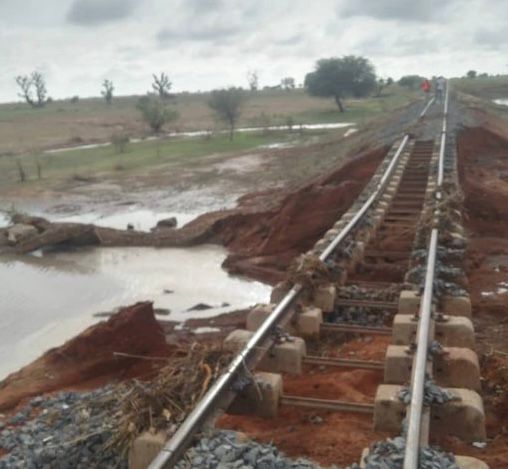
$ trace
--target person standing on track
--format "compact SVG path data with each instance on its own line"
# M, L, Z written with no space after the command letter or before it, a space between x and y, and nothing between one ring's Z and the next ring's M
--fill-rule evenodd
M443 102L444 94L446 83L446 81L443 76L439 76L436 80L436 86L435 84L436 92L436 98L440 104Z
M427 94L430 92L431 88L431 84L428 79L424 79L420 85L420 88Z

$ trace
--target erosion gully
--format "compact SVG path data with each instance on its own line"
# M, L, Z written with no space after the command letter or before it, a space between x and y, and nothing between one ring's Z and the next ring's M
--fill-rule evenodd
M258 347L256 360L244 359L250 370L224 384L228 399L207 399L213 415L195 417L191 423L186 422L157 456L149 468L174 467L175 452L190 444L193 433L211 425L243 431L254 438L274 441L278 447L294 456L306 456L310 446L320 445L321 451L312 451L321 464L351 464L355 467L401 467L404 462L405 433L403 420L410 397L402 385L410 382L422 281L414 281L415 251L422 250L421 241L425 237L424 252L430 235L423 234L430 224L442 224L440 218L427 220L429 208L441 216L447 209L435 200L436 178L442 133L436 132L435 138L409 138L405 147L397 141L358 200L313 249L299 260L299 266L287 280L274 288L270 305L260 306L251 311L244 330L232 332L225 343L242 350L258 330L276 314L281 303L292 313L270 330L269 341ZM476 405L469 404L469 389L452 400L449 389L468 387L467 380L438 378L436 384L429 380L425 384L426 405L431 408L430 437L441 429L468 439L482 440L481 397ZM398 158L388 184L360 222L328 260L322 261L319 256L330 242L345 228L379 184L391 161ZM485 468L483 462L470 458L462 458L429 448L425 437L422 441L418 465L405 463L404 467ZM447 283L445 295L434 299L434 312L438 311L442 329L455 323L447 318L457 314L444 307L446 298L455 304L467 305L467 296L461 291L453 296ZM404 346L400 380L387 380L387 351L392 343ZM410 308L413 324L406 342L396 337L394 318ZM432 344L445 355L460 353L465 344L440 332L441 344ZM446 232L453 246L461 247L461 234ZM448 165L448 182L456 180L456 168L453 163ZM442 104L425 107L442 119ZM372 466L388 455L394 465ZM439 259L446 272L447 252ZM475 418L461 426L461 418L469 419L477 411ZM454 364L445 361L452 376ZM468 434L468 424L478 428ZM462 401L447 406L448 401Z

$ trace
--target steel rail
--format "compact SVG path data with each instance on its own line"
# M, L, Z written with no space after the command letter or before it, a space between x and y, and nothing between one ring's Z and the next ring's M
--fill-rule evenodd
M449 85L447 84L446 88L446 92L444 106L444 114L442 130L441 134L440 151L439 155L438 172L437 185L439 189L442 186L444 177L444 160L446 144L447 126L447 120L449 100Z
M307 355L303 359L303 364L313 365L333 367L346 368L364 369L375 370L384 370L384 362L380 361L373 361L353 359L348 359L332 357L327 357Z
M392 328L386 327L365 326L352 324L340 323L327 322L323 322L320 327L320 330L324 332L330 332L351 333L364 334L375 335L392 336Z
M435 97L432 97L428 102L427 104L422 111L419 116L421 119L425 115L427 111L435 100Z
M213 411L215 406L227 391L230 391L235 380L248 366L248 362L259 348L261 343L268 338L274 327L279 324L282 318L296 300L303 288L301 284L295 284L261 325L244 347L235 357L227 369L214 383L182 423L148 467L150 469L160 469L173 467L183 455L190 440ZM409 139L409 134L406 134L376 188L371 195L356 214L327 247L318 258L324 262L337 247L350 233L371 206L386 185Z
M424 291L419 311L419 321L417 335L417 348L415 358L413 364L413 373L411 383L411 400L409 408L408 425L403 469L414 469L418 468L418 464L420 440L420 433L423 409L423 401L429 339L429 333L432 317L432 309L433 291L438 235L438 230L434 228L431 233L431 237L428 252L427 266Z
M335 400L322 399L288 395L283 395L280 399L280 405L304 407L308 408L335 411L366 413L372 414L374 411L374 405L365 403L357 403Z
M404 456L403 469L419 469L420 444L428 445L428 435L422 434L429 431L427 426L423 425L428 417L428 411L425 419L423 402L425 386L425 378L428 367L428 351L429 343L433 336L433 322L432 318L434 287L435 267L439 234L438 229L433 228L431 234L428 251L424 289L419 311L419 319L417 333L417 346L414 359L411 383L411 399L407 413L408 423ZM438 166L437 195L439 201L442 196L441 192L444 176L444 162L447 128L447 121L449 101L449 87L447 82L446 89ZM426 430L422 432L424 426Z
M406 134L403 139L389 165L386 169L380 181L372 193L355 215L339 234L338 234L319 256L320 261L326 261L330 255L334 252L338 245L349 235L352 230L363 217L386 186L393 172L395 167L399 160L401 155L409 140L409 134Z

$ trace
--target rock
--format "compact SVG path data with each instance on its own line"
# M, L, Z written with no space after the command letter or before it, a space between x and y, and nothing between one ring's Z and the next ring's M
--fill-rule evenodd
M213 307L207 304L201 303L199 303L188 309L187 310L188 312L193 311L200 311L207 310L213 308Z
M16 244L20 242L35 236L38 234L38 230L34 226L25 224L15 224L7 229L7 236L8 242L12 245Z
M155 229L164 228L176 228L177 226L177 221L176 217L170 217L168 218L159 220L156 225Z
M38 396L31 399L30 404L33 407L37 407L41 405L44 401L44 399L42 396Z

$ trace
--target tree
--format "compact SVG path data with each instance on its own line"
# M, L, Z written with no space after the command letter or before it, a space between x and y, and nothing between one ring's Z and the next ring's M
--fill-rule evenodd
M401 77L398 82L399 86L404 87L410 89L416 89L422 82L425 78L418 75L408 75Z
M125 153L127 146L130 141L130 137L129 136L126 132L122 130L118 130L113 133L111 137L111 141L115 148L116 153Z
M153 80L152 87L155 93L157 93L161 99L169 98L171 96L170 91L172 84L168 76L163 72L161 72L160 77L153 73Z
M367 58L355 56L345 56L341 58L335 58L321 59L317 61L314 71L306 75L305 80L305 86L309 94L313 96L334 98L341 112L345 111L342 101L346 96L363 97L373 91L376 86L376 77L374 68Z
M106 101L109 106L112 103L114 87L113 83L111 80L105 79L103 82L102 87L103 85L103 89L101 92L102 95Z
M43 76L40 72L35 71L29 76L25 75L16 77L16 81L22 92L17 94L22 98L31 106L35 108L42 108L48 101L46 97L47 91L45 80Z
M160 98L151 96L144 96L138 100L137 108L141 111L143 118L148 124L154 133L160 132L165 124L166 124L177 119L179 115L177 111L169 108L166 105Z
M228 124L230 132L229 135L229 139L233 141L235 126L241 114L241 110L246 98L244 92L240 89L232 87L231 88L212 91L208 104L211 109L215 111L219 118Z
M467 73L467 78L469 78L473 79L477 77L477 72L474 70L469 70Z
M294 89L295 89L295 82L294 78L290 77L286 77L281 80L281 84L282 88L288 91Z
M394 83L394 79L390 78L385 79L381 78L377 80L376 87L377 85L376 93L375 97L381 97L382 93L382 91L386 88L390 86Z
M247 78L249 86L251 91L257 91L259 86L259 76L257 70L249 70L247 73Z

